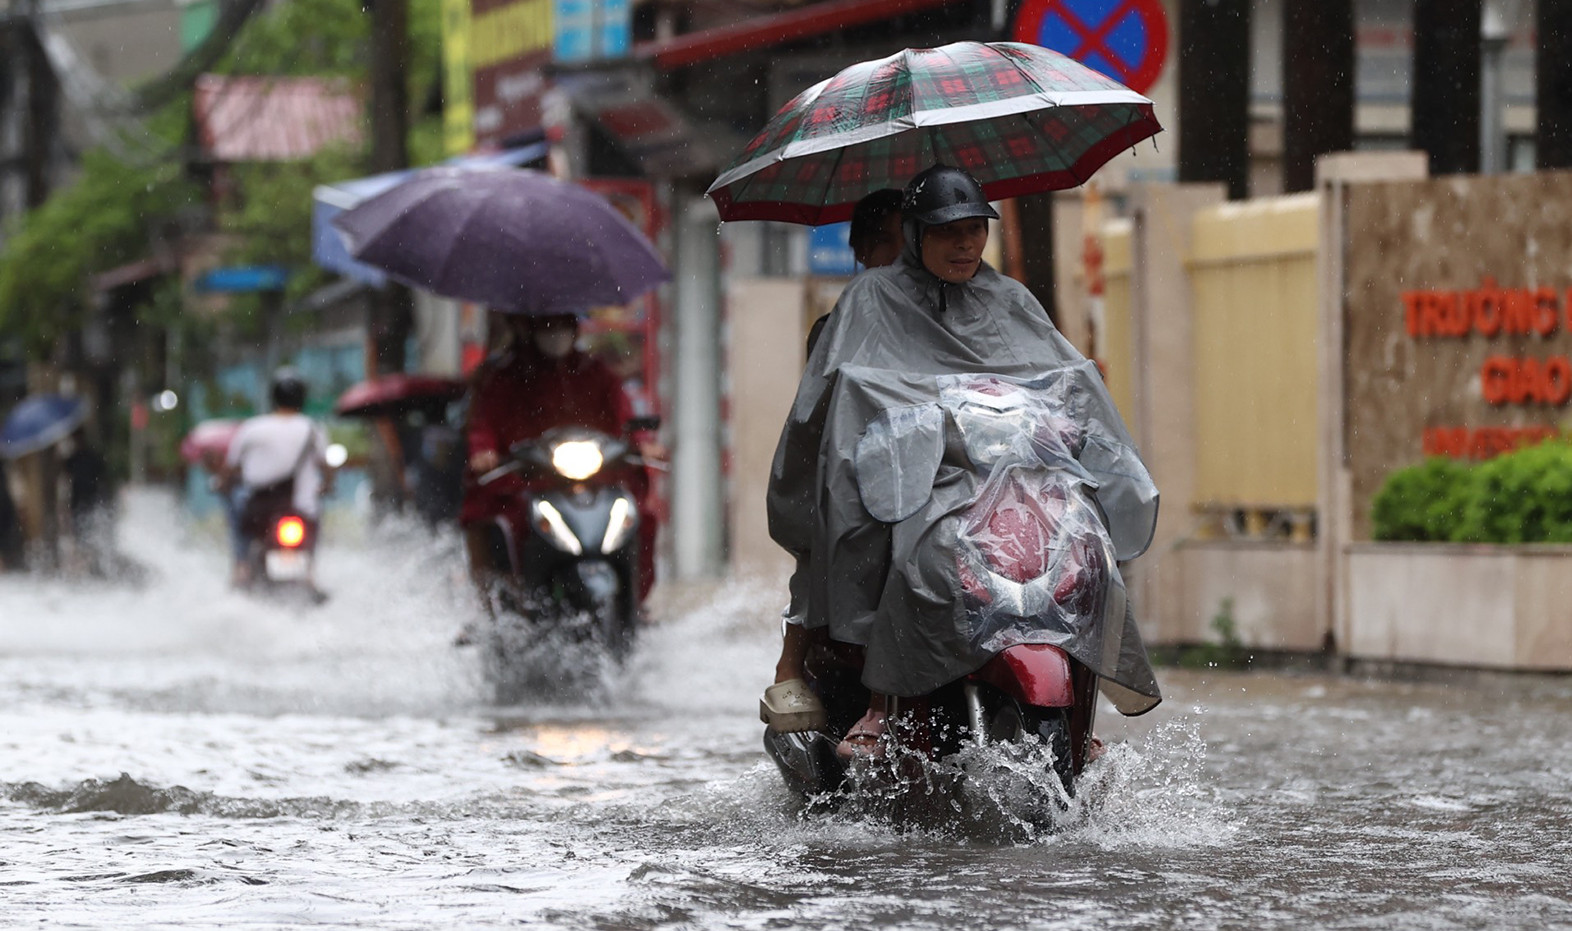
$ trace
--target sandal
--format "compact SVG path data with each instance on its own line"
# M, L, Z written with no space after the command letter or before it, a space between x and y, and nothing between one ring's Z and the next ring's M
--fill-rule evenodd
M851 728L836 748L836 754L843 761L848 762L858 757L874 760L881 760L884 756L885 745L883 739L886 728L886 712L869 710Z
M818 697L801 677L770 685L764 692L760 702L760 720L767 724L770 730L782 733L821 730L828 726L827 711Z

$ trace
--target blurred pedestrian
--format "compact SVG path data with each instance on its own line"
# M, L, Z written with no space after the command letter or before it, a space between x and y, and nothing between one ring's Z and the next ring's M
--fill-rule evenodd
M113 490L109 467L104 457L88 440L84 430L79 428L60 443L62 473L67 483L69 523L77 560L88 573L97 576L107 575L114 546Z
M13 571L25 568L25 550L20 515L10 491L5 463L0 460L0 571Z

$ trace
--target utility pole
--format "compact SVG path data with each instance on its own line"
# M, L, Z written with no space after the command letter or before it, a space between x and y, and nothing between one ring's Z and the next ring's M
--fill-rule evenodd
M1179 53L1179 88L1180 108L1178 152L1180 182L1226 182L1230 199L1247 198L1249 165L1250 19L1251 0L1180 0Z
M408 51L407 0L370 0L370 118L372 141L371 168L374 173L398 171L408 167L408 97L405 79ZM384 289L372 293L367 375L400 372L406 367L406 345L413 326L412 296L407 288L390 282Z
M58 124L58 84L44 49L38 29L38 0L30 0L27 5L23 24L12 27L20 60L24 62L26 93L27 97L22 116L22 152L25 205L29 210L40 206L48 199L51 179L51 155Z
M1414 0L1413 76L1411 102L1411 147L1429 152L1431 175L1440 175L1478 172L1480 165L1481 0Z
M371 168L374 173L398 171L408 167L408 96L405 78L408 53L407 0L369 0L370 22L370 119L372 139ZM413 299L408 287L389 281L382 289L370 291L366 377L406 370L406 348L413 326ZM403 450L392 421L382 417L375 422L385 460L374 454L372 476L374 499L399 507L404 499Z
M20 152L24 207L29 210L39 207L48 199L51 181L51 158L58 126L58 83L42 43L39 22L38 0L23 0L22 16L11 25L12 48L22 76L25 99L20 105ZM36 512L40 519L39 554L46 570L58 568L60 555L59 499L58 495L59 465L55 451L52 447L39 453L35 474ZM30 379L36 388L40 376L53 378L50 370L41 372L35 368Z
M0 141L13 135L20 123L18 98L24 85L16 63L23 60L20 48L22 28L14 18L0 20L0 51L4 57L0 61ZM10 195L12 180L20 160L19 154L8 146L0 149L0 224L13 206ZM5 237L0 233L0 245Z
M1509 154L1504 124L1505 94L1505 54L1511 35L1498 5L1487 0L1482 10L1481 33L1481 63L1480 174L1494 174L1507 171Z
M1314 186L1316 156L1352 149L1354 137L1354 21L1352 0L1287 0L1283 18L1283 51L1284 139L1283 182L1285 192L1310 191Z
M1536 163L1540 169L1572 168L1572 4L1550 0L1539 0L1537 8L1536 103L1537 118L1536 137Z

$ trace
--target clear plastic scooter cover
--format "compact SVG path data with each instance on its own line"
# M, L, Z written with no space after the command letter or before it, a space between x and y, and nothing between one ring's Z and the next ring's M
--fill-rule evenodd
M1103 623L1113 567L1112 544L1090 491L1096 485L1075 460L1086 435L1065 415L1051 393L990 377L962 376L942 386L940 404L953 416L972 467L985 477L973 503L958 515L956 559L973 646L990 654L1020 643L1054 641L1046 632L1089 630Z
M933 400L883 406L866 424L850 458L861 502L869 516L892 527L892 569L880 599L881 609L898 604L908 613L908 637L917 634L930 604L947 599L959 604L950 617L955 645L976 658L1022 643L1057 644L1109 680L1126 682L1142 694L1121 695L1121 711L1145 710L1150 673L1128 604L1117 560L1137 556L1149 545L1156 519L1157 491L1093 369L1074 365L1031 381L984 374L939 375L905 382ZM842 370L843 398L890 399L892 386L869 370ZM948 639L928 627L924 639Z

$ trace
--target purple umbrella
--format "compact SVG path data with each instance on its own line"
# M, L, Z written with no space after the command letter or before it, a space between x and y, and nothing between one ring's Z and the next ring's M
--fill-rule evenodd
M623 215L597 194L538 172L528 170L436 167L417 172L411 179L339 215L333 221L353 258L384 270L397 280L441 295L478 302L503 311L535 315L580 312L591 306L624 305L671 277L655 248Z

